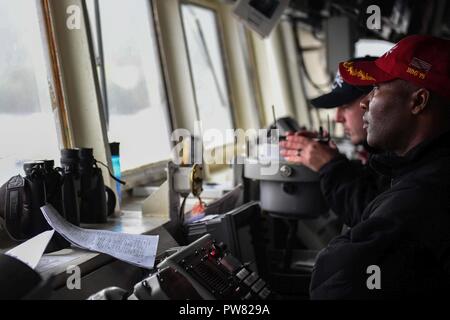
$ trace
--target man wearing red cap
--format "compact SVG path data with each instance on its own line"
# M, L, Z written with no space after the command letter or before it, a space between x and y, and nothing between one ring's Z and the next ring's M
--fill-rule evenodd
M386 150L386 153L372 156L369 164L379 172L392 177L391 188L377 196L356 219L355 224L349 231L333 240L318 256L311 281L311 299L342 299L387 298L447 294L450 287L450 68L450 41L430 36L417 35L404 38L392 49L377 60L370 62L345 62L340 64L340 72L344 80L353 85L361 86L374 85L372 92L360 102L365 112L364 120L369 146Z
M321 189L330 207L342 220L348 227L353 225L351 217L360 214L364 209L376 196L389 187L390 182L389 178L378 174L367 165L367 158L369 151L374 151L367 146L366 139L367 134L363 126L363 121L362 117L364 112L360 107L361 100L372 91L373 86L354 86L345 82L338 70L332 87L332 91L311 100L311 104L317 108L336 108L336 122L343 125L346 136L350 139L351 143L362 150L358 160L350 160L344 155L339 153L333 142L325 144L310 138L315 135L309 132L288 134L286 141L280 142L281 154L287 161L302 164L309 167L320 174ZM353 58L350 62L365 61L374 61L378 57ZM298 153L301 148L303 154Z

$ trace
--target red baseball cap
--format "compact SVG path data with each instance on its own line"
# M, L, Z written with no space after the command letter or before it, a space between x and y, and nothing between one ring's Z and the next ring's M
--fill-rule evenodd
M349 61L340 63L339 68L341 76L347 83L357 86L363 86L372 85L397 79L402 79L413 83L421 87L429 90L444 97L450 98L450 40L443 39L427 35L413 35L404 38L400 41L391 49L375 61L361 61L353 62Z

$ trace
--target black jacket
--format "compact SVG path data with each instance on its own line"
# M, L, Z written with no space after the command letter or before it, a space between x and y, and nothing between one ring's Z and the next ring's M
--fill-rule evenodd
M376 170L393 177L392 186L375 198L361 214L359 219L355 216L346 218L354 222L359 221L345 234L334 239L319 255L314 268L310 289L311 299L344 299L389 298L430 295L448 294L450 285L450 131L436 139L424 142L413 149L404 158L391 155L381 155L372 157L371 164ZM372 265L380 268L381 289L368 290L367 281L371 282L373 271L369 271Z
M321 168L319 172L322 192L330 207L341 219L347 226L351 227L360 222L361 214L370 202L378 195L389 188L390 182L390 178L378 173L368 165L363 165L361 161L349 160L343 155L334 159Z

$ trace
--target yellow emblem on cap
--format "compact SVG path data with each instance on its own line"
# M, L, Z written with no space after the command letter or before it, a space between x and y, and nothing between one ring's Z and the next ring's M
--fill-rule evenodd
M345 62L344 61L343 66L346 70L351 76L360 78L361 80L368 81L376 81L376 79L371 76L366 72L365 72L360 69L358 69L353 66L353 62Z

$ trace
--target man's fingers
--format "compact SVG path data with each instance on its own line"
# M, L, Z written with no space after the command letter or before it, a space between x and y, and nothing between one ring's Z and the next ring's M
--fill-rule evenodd
M293 163L299 164L303 164L302 162L302 158L299 156L287 156L289 157L285 157L286 161Z
M296 143L297 144L299 148L303 148L312 143L314 141L310 138L309 138L302 136L288 136L287 138L287 142L294 143Z
M302 149L302 145L301 144L297 142L287 141L282 141L280 142L280 146L281 148L290 149Z
M299 150L293 149L286 149L281 151L281 155L284 157L296 156L300 156L300 154L301 154Z

